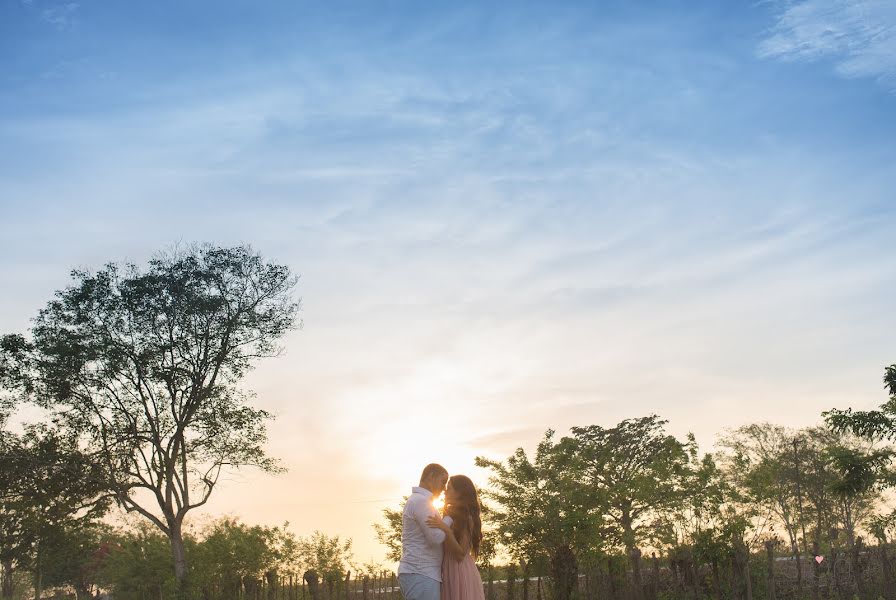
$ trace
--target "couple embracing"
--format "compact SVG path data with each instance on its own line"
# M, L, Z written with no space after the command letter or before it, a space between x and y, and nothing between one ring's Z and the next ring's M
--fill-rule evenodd
M461 475L449 476L445 468L437 464L429 464L423 470L419 486L413 488L402 514L402 555L398 571L400 587L405 600L484 600L484 593L480 574L474 560L479 552L482 535L480 505L476 488L468 477ZM443 515L439 514L433 503L444 492Z

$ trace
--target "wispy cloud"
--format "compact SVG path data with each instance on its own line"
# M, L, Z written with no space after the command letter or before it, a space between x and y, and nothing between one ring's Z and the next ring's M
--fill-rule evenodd
M705 445L718 430L767 413L786 425L814 422L824 407L874 405L880 397L879 367L890 360L896 265L886 261L892 236L893 138L890 97L855 98L855 105L802 102L817 90L786 79L770 91L767 64L755 60L753 43L733 49L706 45L706 32L729 32L747 20L739 13L714 23L683 22L680 36L650 9L638 23L601 12L557 20L473 10L445 15L413 10L341 22L330 12L259 10L252 22L216 3L214 27L172 27L168 12L34 1L22 26L9 26L8 35L23 51L6 65L21 84L0 89L0 155L0 281L15 292L0 295L0 331L22 331L74 266L94 267L114 258L143 263L151 252L178 239L249 243L300 272L305 328L285 340L286 356L262 363L246 383L279 418L271 427L270 448L291 470L277 480L253 472L227 481L208 511L233 511L250 521L287 518L302 532L318 529L355 538L360 555L380 554L369 529L383 506L397 503L429 459L486 481L472 466L477 453L501 458L520 446L530 449L549 426L557 430L658 412L678 435L692 430ZM816 4L787 4L763 46L764 55L791 60L855 59L860 49L843 42L823 52L796 40L798 16ZM182 23L204 12L200 2L177 5ZM231 47L259 48L258 40L272 40L270 54L228 53ZM50 24L75 29L61 35Z
M77 2L67 2L43 9L41 12L41 18L55 27L60 30L64 30L71 29L76 23L76 18L75 16L80 6Z
M759 45L758 52L761 57L800 61L811 61L827 58L834 61L837 72L846 77L873 77L896 93L896 3L889 0L805 0L788 5L779 16L769 35Z

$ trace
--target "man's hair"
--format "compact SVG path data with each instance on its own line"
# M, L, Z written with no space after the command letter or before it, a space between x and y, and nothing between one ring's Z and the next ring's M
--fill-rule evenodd
M434 463L430 463L424 468L420 478L421 483L425 482L437 475L442 475L446 477L449 475L448 472L442 465Z

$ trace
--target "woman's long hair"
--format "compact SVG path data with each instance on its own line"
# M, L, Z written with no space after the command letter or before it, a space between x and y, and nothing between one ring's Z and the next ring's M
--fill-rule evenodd
M453 498L444 505L444 514L453 518L452 529L456 537L460 539L462 532L467 532L470 536L472 553L474 557L478 557L482 538L481 509L477 491L473 483L468 477L461 475L455 475L450 478L448 484L454 491Z

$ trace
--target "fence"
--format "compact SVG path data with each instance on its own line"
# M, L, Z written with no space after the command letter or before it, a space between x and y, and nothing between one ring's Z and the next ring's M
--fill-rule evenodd
M640 585L624 557L610 557L579 567L578 584L573 593L577 600L896 600L896 576L893 546L857 547L850 551L833 551L819 560L802 557L799 571L793 556L777 555L770 544L763 553L700 565L686 558L669 560L650 557L640 561ZM271 572L263 579L244 581L239 597L227 600L402 600L395 573L385 572L371 575L320 578L309 572L304 576L278 577ZM545 576L522 578L501 578L509 571L503 568L481 568L486 600L554 600L550 578ZM217 598L217 594L207 594L206 598Z

